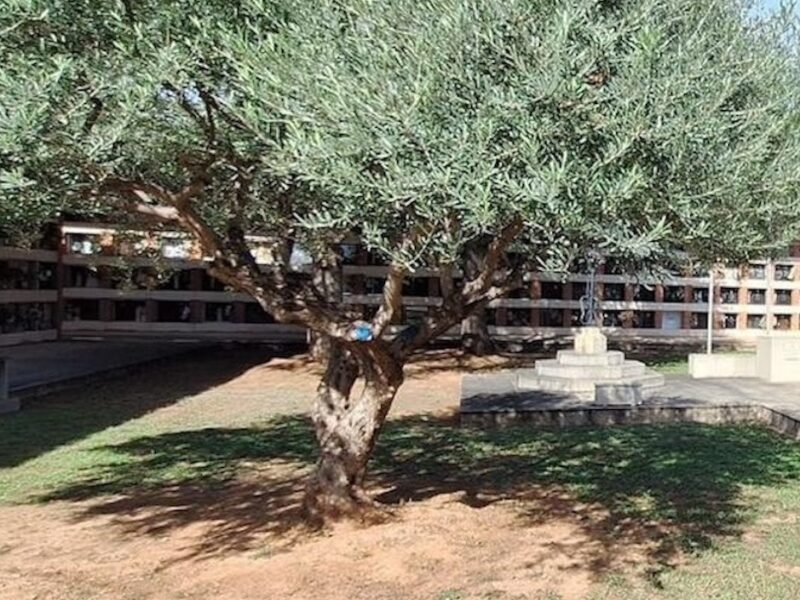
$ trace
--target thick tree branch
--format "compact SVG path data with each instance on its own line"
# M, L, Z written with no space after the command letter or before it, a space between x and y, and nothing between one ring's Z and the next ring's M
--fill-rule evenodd
M379 338L390 324L402 306L402 298L403 284L408 273L408 269L398 260L394 260L391 264L384 284L381 304L371 324L372 331L375 338ZM425 229L427 224L423 223L416 226L399 244L399 252L401 256L410 253L420 238L430 239L433 231Z
M383 290L383 296L381 304L371 324L373 335L375 338L381 336L401 307L402 305L402 292L403 284L406 274L405 268L395 263L390 266Z
M453 293L455 288L454 279L454 267L451 263L446 265L441 265L439 269L439 279L440 293L443 298L450 297Z
M338 339L350 340L351 323L340 319L334 308L323 302L316 302L301 290L291 289L287 286L276 285L275 271L262 271L256 262L241 230L230 231L227 239L221 238L205 221L192 205L192 200L203 194L206 184L205 179L197 179L178 191L174 192L153 184L117 178L107 178L103 183L103 191L134 198L138 201L127 206L138 214L142 212L159 213L174 220L198 241L205 254L213 260L209 272L219 280L237 290L250 295L268 312L281 322L302 325Z
M524 227L524 222L520 217L516 217L511 223L504 228L498 236L493 239L489 246L479 275L474 280L464 283L463 294L465 301L469 302L478 297L488 289L496 275L497 270L509 246L522 231Z
M179 223L179 215L176 209L172 207L166 206L153 205L142 202L131 201L125 204L124 209L128 212L137 214L141 216L151 218L162 223Z
M135 12L134 12L132 0L123 0L123 4L125 13L126 20L128 21L129 25L133 26L135 23Z
M220 102L214 95L203 87L199 87L198 91L206 106L216 112L220 119L236 130L247 132L251 134L258 139L266 143L270 143L274 141L265 139L262 133L231 112L225 104Z
M524 274L521 270L507 276L506 280L502 284L491 286L477 301L492 301L501 298L518 289L524 285Z
M476 278L468 282L460 289L451 285L449 294L443 288L443 301L440 307L430 312L423 320L421 325L415 329L399 336L395 345L403 347L399 350L405 355L409 355L462 321L467 316L522 285L524 274L523 270L519 268L502 272L499 268L510 245L523 230L524 224L521 218L515 218L488 246L480 272Z
M184 90L180 89L168 81L162 82L163 88L174 94L179 104L186 114L190 116L193 120L203 132L209 144L213 144L216 139L216 128L210 106L203 100L205 107L205 115L201 114L188 98ZM198 90L198 96L203 99L202 93Z
M96 96L92 95L89 99L92 106L90 112L85 121L82 129L84 135L88 135L91 131L98 120L104 107L103 102Z

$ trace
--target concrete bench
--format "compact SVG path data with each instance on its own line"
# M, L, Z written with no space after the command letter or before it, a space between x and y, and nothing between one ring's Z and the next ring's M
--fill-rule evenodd
M0 413L6 413L18 411L20 408L20 403L18 399L12 399L10 395L10 377L9 375L10 361L7 357L0 356Z

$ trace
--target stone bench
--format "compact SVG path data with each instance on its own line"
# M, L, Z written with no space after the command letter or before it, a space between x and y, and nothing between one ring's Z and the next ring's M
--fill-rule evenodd
M20 408L20 403L18 399L12 399L10 395L10 377L9 375L10 359L0 355L0 413L6 413L18 411Z

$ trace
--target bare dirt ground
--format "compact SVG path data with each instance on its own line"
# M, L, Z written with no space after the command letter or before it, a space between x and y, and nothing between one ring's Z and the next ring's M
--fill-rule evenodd
M146 520L147 512L138 511L125 517L106 515L75 519L76 506L57 504L44 507L13 507L3 509L4 535L0 588L5 599L141 599L279 599L283 598L380 599L417 598L449 600L459 598L585 598L597 573L598 561L604 569L636 562L636 549L613 552L584 531L578 518L556 517L550 523L527 526L519 522L519 505L498 503L484 508L469 507L458 497L445 496L403 507L390 523L368 527L344 526L326 534L292 532L293 544L265 533L252 538L240 547L212 556L192 557L194 547L208 545L207 533L216 524L202 519L203 508L182 527L144 533L131 526L131 520ZM230 489L217 502L236 506L235 494L250 494L250 488ZM238 499L252 510L256 510L250 498Z
M613 569L638 570L650 542L645 534L634 543L614 544L603 533L601 508L580 505L552 490L536 488L512 497L482 500L480 494L444 493L392 506L393 515L385 522L368 526L348 524L327 532L309 531L300 520L299 502L307 465L286 459L255 462L224 485L212 489L178 485L123 494L0 507L0 597L5 600L174 599L380 599L417 598L451 600L470 598L515 599L583 599L598 576ZM316 385L317 369L302 356L253 364L233 378L136 417L151 427L239 427L269 415L305 412ZM503 359L467 360L448 353L435 353L409 367L407 380L392 412L392 418L422 413L447 414L456 408L461 369L490 369L510 364ZM192 368L224 368L208 360L199 367L179 363L158 369L153 385L190 375ZM100 385L99 394L120 394L139 384L136 376Z

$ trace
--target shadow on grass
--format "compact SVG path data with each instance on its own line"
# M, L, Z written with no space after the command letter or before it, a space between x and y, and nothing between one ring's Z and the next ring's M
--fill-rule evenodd
M760 427L687 425L621 427L556 431L518 427L490 430L462 428L447 420L427 416L394 420L386 425L372 463L370 485L381 490L378 500L391 504L459 492L464 503L477 508L512 499L522 525L540 524L559 516L577 520L594 542L591 556L583 556L599 575L605 571L620 544L643 543L654 574L668 567L684 552L699 552L711 547L720 536L736 536L753 515L745 494L745 486L777 486L797 479L800 468L800 447ZM185 431L135 439L109 448L118 457L86 476L84 480L52 493L48 499L92 500L81 516L112 515L125 533L156 534L201 521L210 524L207 537L184 558L213 555L247 548L259 536L270 533L284 534L299 523L303 477L316 456L308 420L288 415L249 428ZM560 548L564 552L586 555L585 548Z
M14 467L60 446L80 440L94 433L139 417L147 413L231 380L253 366L268 361L271 355L265 348L253 347L244 349L224 350L220 348L207 349L167 360L165 364L143 367L130 374L79 388L56 392L48 396L27 401L20 413L4 415L0 419L0 469Z
M652 353L652 354L638 353L629 357L643 362L649 367L659 372L666 374L688 374L688 355L683 353Z
M500 370L527 367L533 367L537 359L551 356L540 353L513 354L509 353L495 353L480 357L471 355L458 348L441 348L414 355L406 366L405 370L406 380L423 379L431 375L439 373L468 373L473 374L493 372Z

